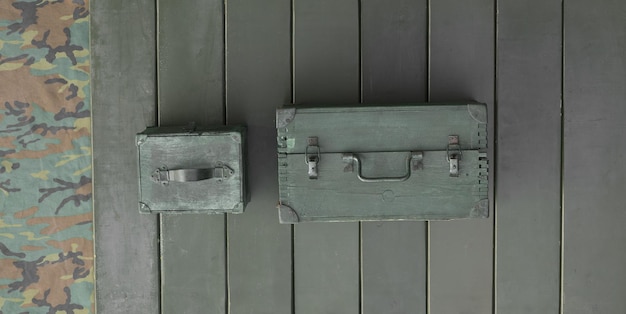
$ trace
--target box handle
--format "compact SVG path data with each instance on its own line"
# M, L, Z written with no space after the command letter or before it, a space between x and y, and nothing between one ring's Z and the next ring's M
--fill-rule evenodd
M357 177L360 181L365 182L400 182L405 181L410 178L412 171L420 169L422 167L423 153L421 152L410 152L406 160L407 167L406 168L406 174L402 176L396 177L366 177L362 175L362 162L357 154L350 153L346 153L342 154L342 158L344 162L348 164L344 170L344 171L348 172L352 172L356 163L357 170Z
M228 179L234 174L234 170L225 165L218 163L217 167L213 168L204 168L196 169L192 168L186 169L168 169L165 165L157 169L153 172L151 177L154 182L166 185L170 182L194 182L212 179L217 179L218 183L224 179Z

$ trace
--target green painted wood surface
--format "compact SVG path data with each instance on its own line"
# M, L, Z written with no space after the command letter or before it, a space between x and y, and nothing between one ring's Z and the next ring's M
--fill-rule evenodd
M622 1L597 1L592 3L577 0L564 2L564 102L564 169L563 178L564 192L563 313L625 313L626 251L623 246L626 241L624 194L626 185L626 170L622 165L626 150L623 144L623 136L626 132L626 109L624 105L626 78L626 4Z
M245 180L245 156L243 148L246 144L245 137L245 127L234 126L229 128L209 129L198 129L194 132L185 131L183 127L179 128L150 128L137 135L137 142L139 159L140 211L148 213L198 213L202 214L229 213L243 213L246 201ZM189 182L154 182L152 177L155 171L164 167L165 171L181 169L210 169L226 167L234 172L225 178L211 178L204 180Z
M478 203L487 197L487 161L479 161L478 150L486 148L486 107L480 104L440 105L417 105L323 108L287 108L278 110L277 114L281 216L288 217L283 211L294 211L299 219L293 222L316 221L338 221L420 219L448 219L486 217L488 213L485 203ZM407 159L411 151L423 151L423 170L412 171L410 178L406 182L362 183L357 178L358 169L347 173L343 170L345 166L341 153L356 153L362 160L362 175L366 177L401 177L407 173ZM449 135L459 135L461 148L465 151L460 163L461 173L459 178L450 177L446 151ZM321 156L318 165L319 179L311 180L307 175L308 166L304 163L307 139L312 136L318 137ZM376 153L372 152L396 152L392 153Z
M561 79L561 1L522 1L499 1L498 58L498 144L498 163L499 167L497 184L496 239L497 243L495 273L496 313L527 314L559 313L560 303L560 274L561 202L560 181L561 119L560 115ZM521 182L533 182L533 184L521 184ZM531 94L532 101L528 101Z
M431 1L430 14L431 29L430 34L430 101L435 102L461 100L473 100L488 104L488 113L494 114L494 86L495 66L494 62L495 14L494 2L486 0L454 1L453 0ZM488 219L430 223L430 291L429 313L491 313L493 305L493 216ZM493 130L489 130L489 143L493 143ZM488 118L493 122L493 114ZM490 153L489 160L494 161Z
M410 178L403 182L360 182L355 172L344 172L345 163L342 159L342 154L322 154L318 165L319 179L310 180L307 173L308 167L304 162L304 156L300 154L291 154L279 159L279 174L281 205L291 207L297 214L299 222L314 221L400 220L431 219L484 218L487 214L486 202L487 187L486 182L480 183L482 178L486 179L487 169L487 161L479 161L479 156L486 156L475 151L464 151L460 166L459 177L450 177L446 151L424 151L423 156L423 169L413 170ZM395 153L359 153L363 163L363 175L369 177L402 176L405 172L407 152Z
M493 61L498 60L499 130L499 219L478 225L455 222L431 225L430 313L492 313L494 309L500 313L531 313L542 305L549 314L555 301L549 286L531 283L553 281L555 273L545 269L555 253L547 250L554 242L543 241L555 227L537 205L553 202L548 186L554 171L543 169L554 161L552 132L560 123L553 123L554 74L556 37L553 30L560 17L553 1L522 4L505 1L493 2L473 0L468 2L432 1L429 9L432 31L427 44L422 41L429 33L415 18L418 2L404 8L400 2L386 1L373 8L370 0L360 1L360 47L357 3L295 0L293 25L295 100L301 103L358 103L360 94L365 103L422 102L426 85L411 74L428 75L429 69L419 68L420 49L430 48L430 101L483 101L493 106ZM624 313L624 254L617 248L624 240L621 194L626 183L619 165L623 151L612 135L624 133L623 86L623 5L621 1L582 2L565 1L565 139L563 313ZM265 210L228 218L230 313L274 313L288 313L294 296L294 313L415 313L413 306L420 305L418 285L427 282L409 269L420 270L421 235L409 222L362 223L360 237L357 224L298 225L295 231L295 291L285 293L291 280L289 235L284 241L289 226L277 225L275 204L277 191L269 176L276 171L275 163L265 169L256 168L260 177L251 182L253 201ZM100 1L92 3L93 89L97 296L99 313L159 313L155 216L137 214L136 178L117 175L136 171L133 135L154 122L154 4L140 2ZM289 3L267 5L245 0L229 0L227 13L229 34L227 112L218 96L224 85L220 63L205 58L222 58L221 35L221 2L189 5L160 2L161 13L182 20L170 34L169 58L160 60L161 98L173 106L161 109L162 123L185 124L190 120L222 123L225 112L233 122L245 121L258 134L259 142L248 146L261 157L274 150L273 109L291 101L284 67L290 61L284 47L290 26L284 26ZM223 218L212 224L200 221L181 223L177 239L192 239L193 245L164 240L171 255L203 257L181 262L164 279L182 288L167 295L188 302L168 312L211 313L207 303L225 306L226 264L216 268L226 254L209 256L208 252L225 252L224 238L214 243L207 234L225 229ZM518 245L522 248L511 253L534 252L536 259L508 254ZM516 237L516 246L503 247L516 231L529 237ZM496 237L503 241L490 242L492 224L499 224ZM491 251L496 243L497 264L492 270ZM493 40L498 38L498 59L493 54ZM497 11L500 36L493 31ZM246 241L246 229L259 241ZM516 130L525 128L535 141ZM170 92L162 92L170 79ZM198 259L211 261L199 266ZM258 218L258 230L251 227Z
M484 104L454 104L450 105L408 104L407 105L361 106L306 108L288 106L277 111L278 143L278 152L288 154L303 154L308 144L307 138L313 136L318 137L321 153L373 152L423 150L445 150L448 145L448 135L458 135L462 150L478 150L487 148L486 135L487 110ZM291 113L285 120L290 122L283 123L281 117L287 113Z
M420 1L400 0L361 0L361 49L362 103L418 103L427 101L428 59L428 2L424 0Z
M136 151L132 144L134 134L155 123L155 50L155 6L149 1L137 1L129 2L114 0L110 1L96 1L90 4L91 19L92 77L94 196L96 275L96 304L98 313L134 313L151 314L159 312L160 297L159 290L159 269L157 221L156 216L142 215L137 211L138 189L136 178Z
M396 221L392 222L361 222L362 290L362 305L363 313L426 313L427 297L426 286L426 264L427 256L425 223L416 221Z
M227 109L228 123L247 124L249 137L248 152L250 201L244 215L228 215L228 270L230 314L292 314L292 230L290 226L278 224L276 206L278 193L274 113L277 106L291 102L291 2L287 0L255 1L241 0L228 0L226 16L228 26L227 39Z
M192 120L200 126L224 123L224 10L222 1L191 1L181 2L158 0L158 64L159 120L160 126L177 125L185 125ZM162 215L161 220L161 250L162 312L166 314L173 313L227 313L227 305L226 224L224 215Z
M427 101L428 60L428 1L394 0L362 0L361 5L361 59L362 101L366 103L417 103ZM426 224L422 222L362 222L361 227L361 251L362 267L361 272L362 314L395 313L400 314L409 313L421 314L426 312L427 297L427 271Z
M158 14L158 49L159 109L159 126L173 126L186 125L193 120L199 124L222 124L224 119L224 104L223 100L224 80L224 1L213 0L205 1L198 0L181 2L170 0L157 0Z
M345 0L327 0L313 1L295 0L293 4L293 69L294 103L355 103L359 101L359 59L354 56L359 56L359 11L357 2ZM346 313L358 313L360 309L360 288L359 223L321 224L298 225L294 227L294 311L299 314Z
M293 79L294 101L299 104L316 103L332 103L337 104L358 102L360 93L359 61L359 18L358 3L345 0L334 1L326 0L317 1L305 0L294 0L292 17L293 23L293 65Z

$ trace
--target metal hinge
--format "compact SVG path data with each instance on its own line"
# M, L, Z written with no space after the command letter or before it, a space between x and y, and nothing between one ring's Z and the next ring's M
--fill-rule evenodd
M307 145L305 149L305 162L308 166L308 173L309 179L318 179L318 164L320 160L320 149L318 143L318 137L308 137L307 140Z
M461 147L459 143L459 135L449 135L448 138L448 145L446 151L446 157L450 167L450 177L459 177L459 162L462 156Z

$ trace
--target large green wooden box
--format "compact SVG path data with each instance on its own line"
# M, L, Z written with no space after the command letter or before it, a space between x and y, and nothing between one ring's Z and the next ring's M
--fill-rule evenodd
M144 213L243 213L246 201L244 158L245 138L245 128L237 126L206 129L168 127L164 128L149 128L135 136L138 150L139 186L140 195L139 200L140 211Z
M324 221L407 220L440 220L488 217L487 109L484 104L414 104L410 105L343 107L287 107L277 110L276 119L278 139L279 215L281 223Z

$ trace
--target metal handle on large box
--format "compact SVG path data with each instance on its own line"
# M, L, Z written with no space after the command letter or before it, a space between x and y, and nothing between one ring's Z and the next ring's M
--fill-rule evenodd
M160 183L164 185L168 184L170 182L193 182L206 180L216 178L219 182L222 179L226 179L234 174L234 170L220 163L216 168L204 168L196 169L192 168L188 169L176 169L170 170L165 166L155 170L150 178L156 183Z
M356 164L357 170L357 177L360 181L365 182L400 182L405 181L411 177L412 170L416 170L420 168L422 163L423 156L423 152L411 152L407 158L406 162L407 166L405 175L396 177L366 177L362 175L362 162L357 154L349 153L342 154L342 158L348 165L344 171L353 171L354 164Z

